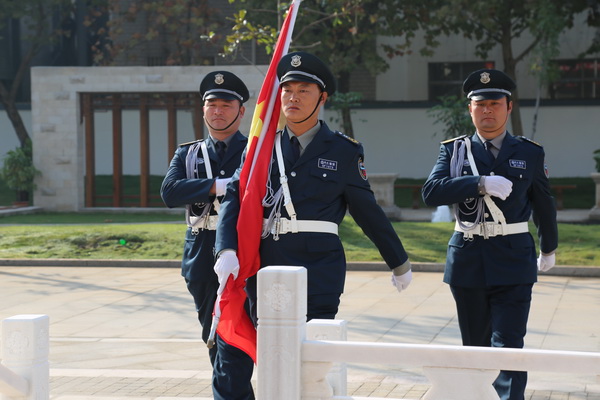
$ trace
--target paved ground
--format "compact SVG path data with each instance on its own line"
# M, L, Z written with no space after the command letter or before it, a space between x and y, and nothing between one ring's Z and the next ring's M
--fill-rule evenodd
M51 357L51 397L56 400L155 399L210 399L210 369L205 345L201 342L191 299L176 268L83 267L47 267L3 266L0 270L0 318L21 314L46 314L50 315ZM451 295L438 272L415 272L413 285L405 292L399 295L389 282L389 273L376 271L349 271L339 317L349 322L349 340L460 345L460 339ZM531 348L600 352L600 319L598 315L600 304L600 278L542 276L535 288L526 347ZM429 386L419 370L403 370L394 366L350 364L348 370L348 393L357 396L420 399ZM531 373L527 399L600 399L600 383L592 376L559 376Z
M19 314L48 314L50 318L51 398L55 400L128 400L211 399L210 379L211 373L205 345L201 341L192 302L177 268L178 262L137 262L133 263L56 260L38 261L32 266L21 260L0 260L0 319ZM351 266L338 318L349 322L348 340L461 345L453 302L447 286L441 282L441 265L416 265L413 283L405 293L398 294L389 282L389 273L376 271L382 267L375 264L359 264ZM599 268L584 269L559 266L551 271L557 275L544 275L535 287L526 346L530 348L600 352L600 279ZM350 364L348 368L348 395L367 397L421 399L429 386L421 371L401 369L395 366ZM569 399L600 400L600 380L593 376L559 376L531 372L526 400ZM588 222L589 210L565 210L558 213L559 222ZM432 209L402 209L403 220L426 221L431 220Z

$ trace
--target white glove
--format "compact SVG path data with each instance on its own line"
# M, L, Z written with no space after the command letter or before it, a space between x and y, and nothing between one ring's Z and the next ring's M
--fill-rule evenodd
M400 292L408 287L412 280L412 272L413 271L409 270L407 272L401 275L397 276L392 273L392 276L391 281L394 287Z
M542 272L545 272L549 270L555 266L555 253L553 253L549 255L545 255L540 252L540 255L537 260L538 270Z
M504 200L509 196L512 191L512 187L513 185L511 181L501 176L495 175L490 176L486 176L484 182L484 186L486 193Z
M226 187L227 185L231 180L231 178L226 178L222 179L216 179L215 183L216 187L215 188L216 194L217 196L221 196L225 195L226 191Z
M214 270L218 277L219 287L217 291L217 295L220 295L224 290L228 279L230 275L233 275L234 279L237 279L240 267L238 259L235 250L224 250L220 255L217 260L214 266Z

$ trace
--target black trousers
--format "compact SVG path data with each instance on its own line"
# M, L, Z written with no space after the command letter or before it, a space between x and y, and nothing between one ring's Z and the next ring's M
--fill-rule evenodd
M455 300L463 345L472 346L523 348L531 300L533 283L517 285L495 286L480 288L467 288L450 285L451 291ZM494 384L495 389L502 400L523 400L527 379L527 371L501 371Z

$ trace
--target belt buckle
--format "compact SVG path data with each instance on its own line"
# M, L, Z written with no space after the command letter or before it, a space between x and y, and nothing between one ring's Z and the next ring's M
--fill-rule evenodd
M486 239L492 237L494 237L500 234L502 233L497 231L496 229L500 226L494 222L483 222L482 225L483 235Z
M279 234L285 234L289 232L290 232L290 221L286 218L282 218L280 219Z

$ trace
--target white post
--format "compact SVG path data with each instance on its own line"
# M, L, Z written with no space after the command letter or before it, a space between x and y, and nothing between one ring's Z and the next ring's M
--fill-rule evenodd
M16 315L2 321L2 364L29 382L29 391L26 397L20 399L33 400L49 400L49 319L47 315ZM2 396L0 399L5 400L15 397Z
M344 320L330 320L316 319L308 322L306 336L308 340L312 340L347 341L347 322ZM342 362L335 362L327 376L327 380L332 387L334 396L347 396L347 370L346 363Z
M301 400L301 344L306 334L307 290L307 273L304 267L273 266L260 269L258 273L257 300L257 314L258 318L257 337L257 398L264 400Z

